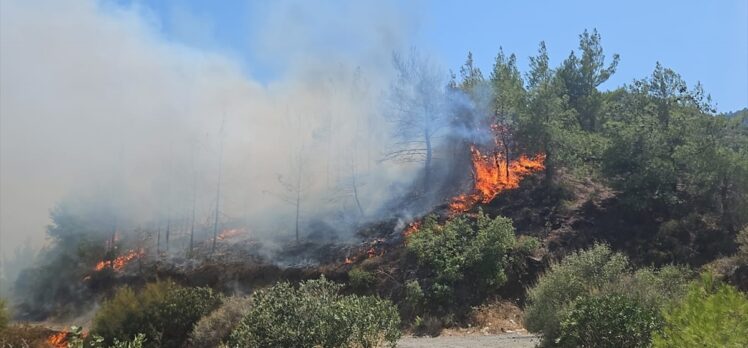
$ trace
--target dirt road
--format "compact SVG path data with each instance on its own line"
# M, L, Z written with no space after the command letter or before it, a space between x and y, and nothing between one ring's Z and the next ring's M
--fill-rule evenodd
M505 334L501 335L494 335L446 336L422 338L416 337L406 337L401 339L398 343L397 347L404 348L474 348L533 348L540 341L536 336L524 334Z

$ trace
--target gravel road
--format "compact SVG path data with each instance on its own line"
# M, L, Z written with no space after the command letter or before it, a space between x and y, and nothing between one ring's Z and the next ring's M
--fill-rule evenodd
M539 342L539 338L533 335L519 334L504 334L502 335L493 335L451 336L429 337L425 338L415 337L406 337L401 339L398 343L397 347L404 348L472 348L532 348Z

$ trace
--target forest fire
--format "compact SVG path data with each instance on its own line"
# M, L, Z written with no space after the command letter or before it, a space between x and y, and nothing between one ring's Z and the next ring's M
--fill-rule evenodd
M50 346L56 348L67 348L68 346L68 332L64 331L62 331L51 335L46 339L46 343Z
M418 231L421 225L421 221L417 220L412 222L408 225L408 226L403 232L403 236L406 238Z
M135 250L131 250L124 254L118 257L113 260L104 260L99 262L95 267L95 271L100 271L107 267L110 267L116 271L120 270L127 264L131 261L144 255L143 249L139 249Z
M518 187L520 182L525 176L544 169L545 154L539 154L533 157L522 155L517 159L507 162L499 151L489 155L483 155L477 147L471 146L474 181L474 192L470 194L463 194L453 198L449 208L453 214L464 212L469 210L478 203L489 203L501 192Z

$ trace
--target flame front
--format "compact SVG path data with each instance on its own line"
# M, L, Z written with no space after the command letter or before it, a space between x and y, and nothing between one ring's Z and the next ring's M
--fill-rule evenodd
M499 152L488 155L483 155L477 147L471 146L472 163L474 172L474 189L472 194L464 194L453 198L449 209L455 214L468 211L478 203L489 203L501 192L518 187L521 180L528 175L544 169L545 154L539 154L533 157L522 155L518 158L507 163L504 156Z
M46 340L46 343L55 348L67 348L68 346L68 332L64 331L50 335Z
M125 254L118 257L113 260L101 261L95 266L95 271L100 271L109 266L116 271L120 270L127 264L131 261L144 255L143 249L139 249L135 250L131 250Z

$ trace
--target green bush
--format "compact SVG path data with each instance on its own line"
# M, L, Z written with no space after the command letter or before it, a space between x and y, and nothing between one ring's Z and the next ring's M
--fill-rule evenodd
M510 219L499 217L492 219L480 212L473 223L463 216L457 217L440 226L432 216L425 219L419 231L409 236L407 242L407 248L416 258L421 271L430 284L428 294L431 299L440 304L447 304L454 299L453 289L456 283L463 280L476 290L476 294L497 289L507 280L505 269L509 261L509 252L515 243L514 229Z
M354 289L358 291L366 291L373 287L376 283L376 277L370 272L364 270L358 267L355 267L348 272L349 282L350 286Z
M418 314L420 314L425 301L425 297L424 293L417 280L410 280L405 283L403 300L401 306L402 311L408 318L412 318Z
M159 282L148 284L141 292L136 293L128 287L120 288L111 300L105 302L96 314L93 325L93 333L105 337L107 343L111 343L114 339L127 340L139 333L145 333L149 340L147 345L163 347L178 347L182 346L193 326L200 318L208 314L221 303L221 297L208 288L184 288L169 282Z
M400 335L399 327L400 320L395 307L391 302L374 297L353 295L343 296L339 294L340 285L322 279L303 282L296 289L288 283L279 283L268 289L258 291L253 294L251 309L233 331L229 339L229 346L234 347L376 347L386 342L393 346Z
M600 289L614 282L628 271L628 261L626 257L620 254L614 253L605 245L596 245L592 249L571 254L560 262L550 266L550 270L539 278L537 284L528 291L528 305L525 311L524 319L527 329L532 332L542 333L544 340L553 341L559 334L561 314L570 304L575 299L586 295L595 289Z
M86 346L90 348L143 348L146 342L146 338L144 334L136 334L133 339L129 341L127 340L121 341L115 338L111 345L106 345L105 339L102 336L94 335L89 339L87 340L82 331L81 327L72 326L68 338L68 348L86 348ZM87 341L89 345L85 345Z
M726 284L718 284L709 276L703 276L701 283L693 284L684 298L676 304L670 307L664 314L665 324L662 332L654 334L653 347L748 347L748 297L731 286Z
M650 307L645 307L636 300L619 295L610 295L599 297L589 297L581 298L574 302L573 307L563 316L560 329L560 336L556 342L562 347L570 347L605 348L609 347L628 348L646 347L650 345L651 333L661 327L661 320L656 308Z
M622 296L636 303L642 308L651 308L655 311L683 295L687 286L687 282L691 275L689 270L681 267L667 266L659 270L643 269L632 272L627 258L622 254L612 252L606 245L596 245L590 249L574 253L557 263L551 265L550 270L539 278L537 284L528 291L528 304L525 309L524 320L528 331L542 333L544 345L553 345L561 335L561 324L564 318L574 308L576 299L591 297ZM612 316L615 312L606 314Z
M739 247L737 255L738 259L744 263L748 263L748 225L737 234L736 241Z
M6 328L10 320L10 316L6 303L4 299L0 299L0 331L1 331Z
M231 332L249 310L251 305L250 298L246 297L230 297L225 300L221 306L197 322L190 336L190 347L216 347L229 336Z

